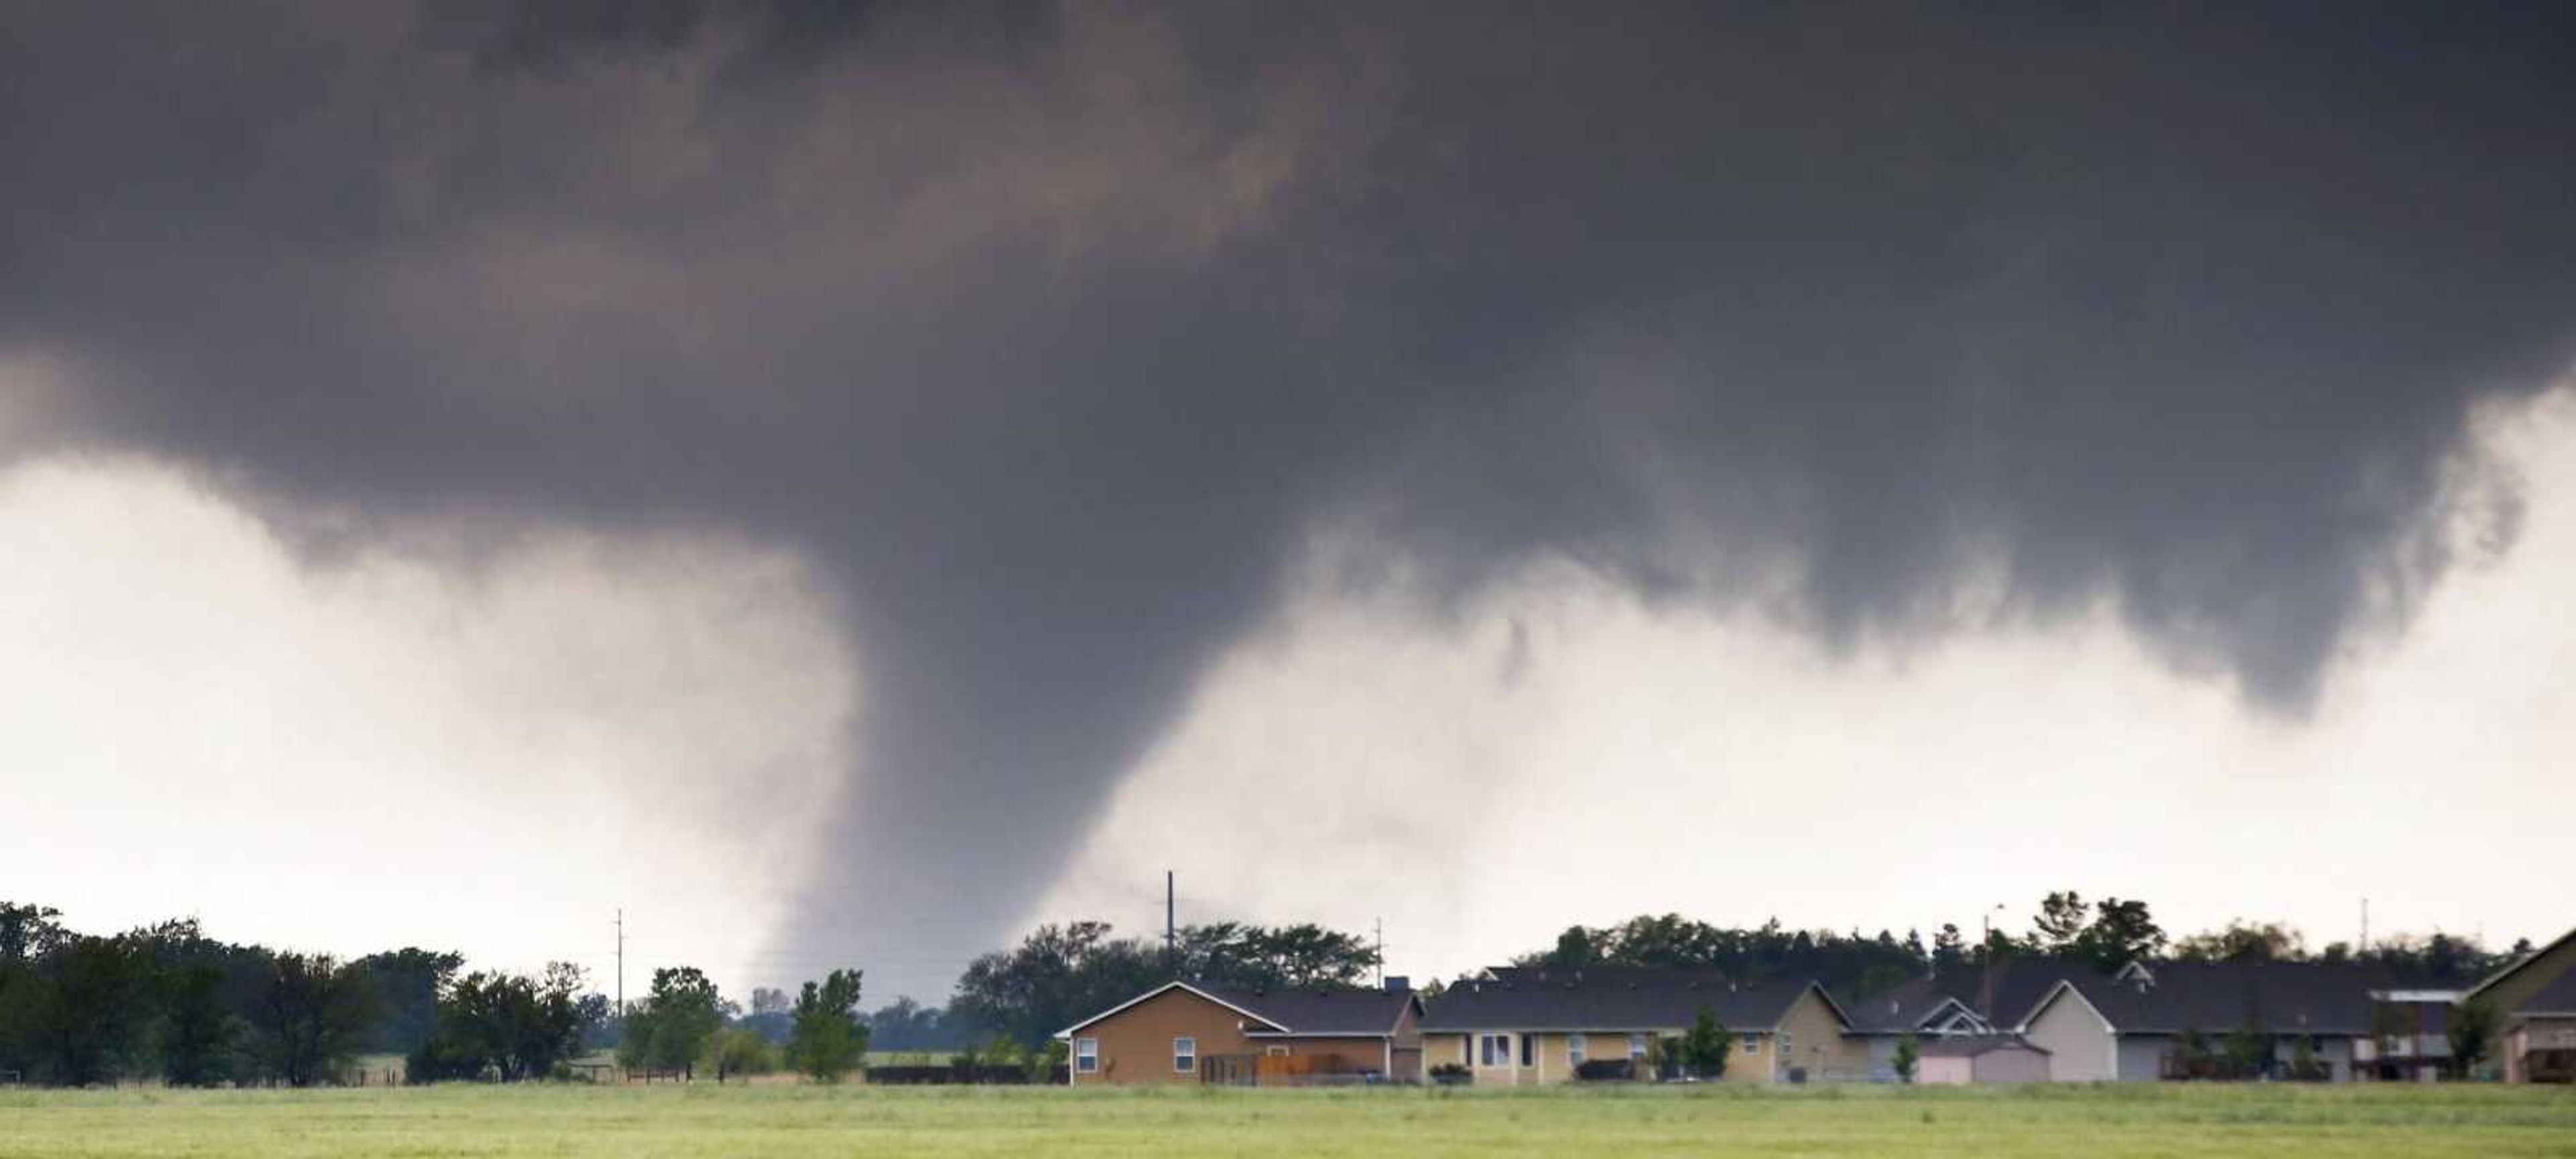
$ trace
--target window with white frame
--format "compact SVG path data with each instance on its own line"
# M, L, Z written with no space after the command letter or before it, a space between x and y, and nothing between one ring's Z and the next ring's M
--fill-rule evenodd
M1194 1073L1196 1069L1196 1044L1193 1036L1178 1036L1173 1041L1173 1068L1176 1073Z
M1077 1037L1074 1043L1074 1068L1077 1073L1095 1073L1099 1066L1098 1040L1093 1037Z
M1779 1051L1782 1056L1787 1057L1794 1048L1794 1034L1786 1029L1779 1032Z
M1586 1035L1579 1033L1569 1033L1567 1037L1567 1052L1571 1064L1579 1067L1587 1060L1587 1044Z
M1631 1033L1628 1037L1628 1056L1631 1061L1643 1061L1648 1057L1650 1045L1649 1035L1642 1033Z
M1270 1045L1265 1048L1265 1055L1269 1057L1286 1057L1291 1055L1291 1048L1283 1045Z
M1511 1049L1510 1036L1505 1034L1486 1034L1481 1037L1479 1060L1481 1065L1487 1067L1502 1067L1511 1065Z
M1761 1053L1761 1036L1753 1033L1746 1033L1741 1036L1740 1045L1740 1052L1749 1055Z

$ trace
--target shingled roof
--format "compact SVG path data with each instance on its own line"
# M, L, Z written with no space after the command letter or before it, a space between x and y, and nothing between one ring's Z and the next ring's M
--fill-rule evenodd
M1919 1049L1920 1057L1974 1057L2000 1049L2013 1048L2028 1049L2044 1055L2051 1053L2017 1034L1994 1034L1990 1035L1967 1035L1924 1040Z
M1405 1007L1417 998L1411 993L1351 987L1257 990L1209 988L1206 992L1229 1005L1256 1012L1261 1019L1282 1029L1276 1032L1248 1027L1246 1032L1255 1036L1290 1035L1374 1036L1392 1033Z
M2087 975L2064 980L2121 1033L2177 1034L2188 1028L2214 1034L2237 1029L2256 1016L2272 1034L2372 1034L2372 981L2368 972L2352 964L2313 962L2161 962L2148 967L2147 976L2134 981Z
M2512 1008L2513 1014L2562 1014L2576 1012L2576 969L2564 964L2567 960L2560 952L2576 942L2576 928L2552 942L2509 963L2469 989L2463 997L2463 1001L2489 995L2491 991L2508 980L2527 971L2550 969L2555 962L2561 972Z
M2064 955L1998 955L1990 965L1964 965L1945 972L1929 984L1937 991L1956 998L1996 1026L2018 1026L2063 979L2075 978L2108 979L2086 959Z
M1703 1007L1731 1031L1775 1030L1799 996L1813 989L1848 1026L1849 1016L1833 998L1811 980L1741 983L1714 971L1611 967L1595 967L1572 971L1501 967L1461 981L1427 1003L1422 1026L1427 1033L1485 1030L1540 1031L1650 1031L1688 1027Z
M1849 999L1841 1003L1856 1032L1876 1034L1897 1034L1921 1030L1934 1015L1955 1003L1975 1014L1974 1005L1945 992L1929 980L1911 979L1897 986L1866 998Z
M1253 1037L1356 1036L1381 1036L1393 1034L1405 1008L1419 999L1415 993L1352 987L1317 987L1258 990L1223 987L1188 981L1176 981L1160 985L1058 1032L1057 1037L1064 1037L1173 989L1181 989L1245 1014L1244 1032Z

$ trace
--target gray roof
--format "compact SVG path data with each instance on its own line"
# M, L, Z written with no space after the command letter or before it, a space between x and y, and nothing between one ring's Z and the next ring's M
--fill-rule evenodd
M1848 1015L1856 1032L1876 1034L1897 1034L1920 1029L1927 1018L1955 999L1927 979L1911 979L1896 987L1865 998L1843 999L1841 1005ZM1973 1009L1973 1003L1961 1002Z
M1929 1039L1922 1042L1919 1053L1923 1057L1974 1057L2002 1049L2024 1049L2044 1055L2051 1053L2016 1034L1993 1034Z
M2576 1013L2576 968L2565 971L2518 1006L2515 1013L2542 1013L2559 1014Z
M2078 957L2045 955L2017 956L1998 956L1990 967L1966 964L1931 981L1930 986L1959 1000L1997 1026L2014 1026L2023 1022L2061 979L2078 978L2109 979L2086 960Z
M2189 1028L2214 1035L2238 1029L2256 1012L2271 1034L2346 1034L2364 1037L2372 1033L2372 978L2364 968L2344 963L2298 962L2237 963L2163 962L2150 965L2153 983L2143 985L2090 975L2066 979L2120 1033L2175 1034Z
M1193 986L1214 998L1247 1011L1293 1035L1383 1035L1392 1033L1403 1010L1416 996L1409 992L1390 993L1369 988L1286 988L1266 991Z
M1058 1032L1058 1037L1083 1029L1175 988L1184 989L1238 1010L1267 1026L1244 1025L1247 1034L1381 1036L1392 1034L1404 1010L1420 998L1410 991L1391 992L1353 987L1287 988L1267 991L1224 987L1183 980L1158 985Z
M2576 969L2562 969L2560 976L2545 984L2515 1009L2512 1013L2576 1011L2576 973ZM2572 929L2552 942L2506 965L2472 987L2464 995L2463 1000L2474 999L2501 982L2528 969L2542 968L2540 964L2571 943L2576 943L2576 929Z
M1427 1033L1490 1030L1633 1031L1678 1029L1689 1026L1703 1007L1731 1031L1774 1030L1798 997L1816 984L1806 980L1738 983L1715 971L1654 969L1633 967L1594 967L1576 971L1547 971L1530 968L1497 968L1491 980L1462 979L1427 1004L1422 1026ZM1840 1013L1840 1005L1826 994L1825 1001Z

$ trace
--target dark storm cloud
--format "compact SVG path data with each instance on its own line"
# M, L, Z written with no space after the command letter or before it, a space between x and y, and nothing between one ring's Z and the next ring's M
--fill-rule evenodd
M1270 609L1288 554L1328 521L1462 592L1549 552L1578 558L1660 600L1735 601L1766 568L1799 577L1780 613L1838 646L1956 631L1951 593L2003 568L2007 615L2047 621L2104 598L2176 665L2232 674L2258 708L2302 712L2353 631L2399 625L2442 566L2448 478L2475 402L2535 389L2566 365L2576 304L2567 30L2515 9L2030 13L1898 26L1885 8L1423 8L548 5L385 8L9 6L0 47L0 342L79 367L82 394L50 439L147 448L208 467L289 523L320 506L387 528L417 517L722 526L797 544L836 576L868 683L861 752L796 949L836 957L894 941L970 942L1017 918L1209 658Z

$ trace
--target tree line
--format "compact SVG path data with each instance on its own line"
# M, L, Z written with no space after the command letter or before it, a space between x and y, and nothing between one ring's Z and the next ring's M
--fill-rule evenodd
M0 1076L43 1085L84 1087L129 1079L157 1079L172 1086L310 1086L369 1080L357 1070L362 1055L400 1055L407 1081L564 1079L585 1050L614 1043L624 1065L723 1075L789 1066L828 1082L858 1067L869 1045L858 969L837 970L782 1004L785 1021L778 1043L732 1024L736 1012L699 970L685 967L655 971L651 994L622 1017L575 964L554 962L535 975L465 970L461 954L407 948L352 959L228 943L206 936L194 919L173 920L107 936L70 929L52 907L0 901Z
M2027 932L1993 927L1972 941L1954 923L1938 926L1928 943L1917 929L1904 934L1789 930L1775 919L1755 928L1722 927L1672 914L1640 915L1607 927L1569 926L1549 949L1528 952L1513 959L1516 965L1573 970L1596 964L1713 969L1743 980L1813 977L1835 993L1869 997L1916 977L1938 977L2000 960L2041 958L2071 961L2108 974L2130 961L2308 961L2361 964L2389 977L2435 984L2475 981L2532 949L2526 938L2504 952L2488 952L2473 937L2397 935L2358 949L2342 941L2311 951L2303 934L2285 923L2232 921L2220 929L2170 939L2145 901L2110 897L2089 901L2068 889L2044 895Z
M466 969L461 955L412 947L347 960L208 938L194 920L174 920L107 936L73 931L52 908L0 901L0 1070L34 1083L76 1086L151 1077L176 1085L309 1085L353 1081L362 1055L400 1055L409 1081L563 1078L586 1052L612 1048L621 1067L721 1078L785 1068L829 1081L860 1065L868 1051L960 1052L978 1065L1043 1067L1059 1060L1055 1031L1174 977L1248 990L1360 984L1381 962L1364 937L1319 926L1217 922L1181 927L1170 941L1119 936L1097 920L1040 926L1014 947L981 955L964 969L945 1008L900 999L871 1013L860 1010L861 970L837 970L794 993L758 987L747 1011L691 966L654 970L646 995L621 1013L577 965L557 962L532 975ZM2280 923L2231 922L2222 929L2170 939L2142 900L2047 894L2028 931L1990 930L1973 943L1953 924L1904 934L1723 927L1674 915L1641 915L1608 927L1569 926L1549 948L1518 956L1516 964L1574 970L1594 964L1710 968L1740 979L1815 978L1837 993L1868 997L1911 979L2023 956L2082 961L2106 972L2129 960L2355 961L2397 978L2442 983L2477 979L2530 947L2527 941L2502 954L2449 935L2386 938L2360 950L2338 941L2312 951L2299 931ZM1691 1057L1691 1068L1724 1067L1723 1058Z

